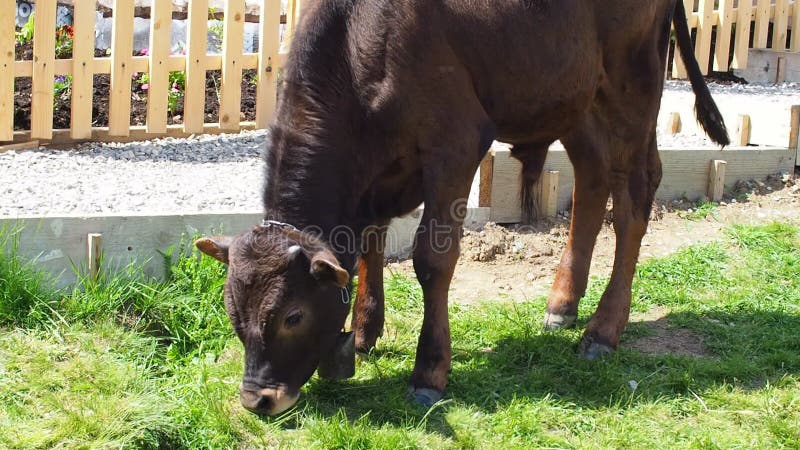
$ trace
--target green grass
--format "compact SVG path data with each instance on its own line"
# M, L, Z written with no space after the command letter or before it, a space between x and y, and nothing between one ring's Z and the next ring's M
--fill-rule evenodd
M708 356L700 358L670 354L643 354L625 346L634 340L654 333L645 323L630 324L619 351L601 362L584 362L574 351L582 329L542 333L543 299L517 304L499 301L476 305L451 305L453 363L447 397L429 410L408 402L405 394L422 317L422 297L416 282L396 273L387 277L387 328L375 352L359 361L355 378L338 383L312 377L297 408L276 419L264 419L245 412L238 403L237 388L242 373L243 349L232 333L220 299L225 267L196 253L169 254L171 278L166 284L142 278L134 265L122 276L82 280L74 290L60 291L14 254L13 233L4 232L6 253L0 255L0 448L447 448L800 448L800 237L796 225L776 224L761 227L737 226L730 228L723 242L691 247L639 266L634 286L634 312L661 311L670 328L683 328L702 339ZM586 324L607 280L594 280L580 308L579 326Z

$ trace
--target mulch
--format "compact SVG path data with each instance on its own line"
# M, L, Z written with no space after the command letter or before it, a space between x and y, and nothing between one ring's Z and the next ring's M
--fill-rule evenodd
M17 77L15 81L14 106L14 130L30 130L31 108L32 82L30 77ZM110 80L110 74L96 74L94 78L94 90L92 106L92 127L108 127ZM254 121L256 113L256 70L244 70L241 91L242 95L241 114L241 121ZM205 123L214 123L218 121L219 102L218 97L218 88L221 84L221 70L207 71L206 78ZM131 126L146 125L147 103L147 90L142 90L139 84L131 80ZM54 98L53 129L70 129L71 97L69 90ZM33 44L29 42L24 45L15 47L16 60L33 60ZM182 96L177 102L175 110L168 117L168 124L181 124L184 113ZM95 56L100 57L108 56L105 50L97 50ZM72 58L67 53L63 58Z

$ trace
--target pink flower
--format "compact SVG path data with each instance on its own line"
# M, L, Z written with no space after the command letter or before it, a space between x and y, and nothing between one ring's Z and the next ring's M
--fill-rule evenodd
M139 78L139 74L138 72L134 72L133 74L132 72L132 77L133 79L137 79Z
M149 54L149 49L145 48L141 50L140 53L141 56L148 56Z
M174 93L178 93L181 91L178 88L174 87L173 86L172 92Z
M148 90L149 88L149 84L147 83L143 84L141 86L142 91L143 90Z

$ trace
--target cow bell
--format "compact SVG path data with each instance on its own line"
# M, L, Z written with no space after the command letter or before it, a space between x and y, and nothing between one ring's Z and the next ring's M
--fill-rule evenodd
M355 337L352 331L348 332L340 332L336 340L334 347L328 355L323 356L319 364L317 372L321 378L336 380L340 380L353 377L355 373Z

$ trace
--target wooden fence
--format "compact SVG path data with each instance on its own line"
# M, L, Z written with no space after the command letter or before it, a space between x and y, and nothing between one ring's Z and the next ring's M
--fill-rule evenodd
M0 52L0 142L33 142L39 140L55 143L88 140L121 140L220 132L235 132L244 128L265 128L275 109L277 74L284 61L290 37L300 12L300 0L288 0L284 38L280 42L281 0L262 0L259 21L259 47L257 53L243 53L245 0L228 0L224 10L224 31L221 54L207 54L208 0L191 0L188 5L186 54L170 54L172 0L153 0L150 15L150 43L148 56L133 56L134 0L114 0L111 57L96 57L94 45L95 1L74 1L72 59L57 59L55 53L56 1L38 1L36 5L32 60L15 60L14 50ZM800 52L800 32L789 34L790 30L800 30L800 0L747 0L736 4L734 0L684 0L688 9L697 10L689 15L689 24L696 32L695 53L705 73L711 67L719 71L746 67L748 48L773 48ZM71 76L71 121L69 130L53 130L54 80L56 76ZM131 78L133 73L148 73L150 78L145 126L131 126ZM32 77L30 130L14 131L15 103L14 80L21 77ZM92 124L93 79L96 74L110 74L108 127L97 127ZM181 125L168 125L169 72L185 72L184 112ZM240 119L242 70L257 69L257 92L255 120L247 122ZM206 123L204 111L206 71L221 70L218 123ZM14 8L1 8L0 13L0 49L14 49ZM673 77L682 78L686 75L682 63L677 56L673 68Z

